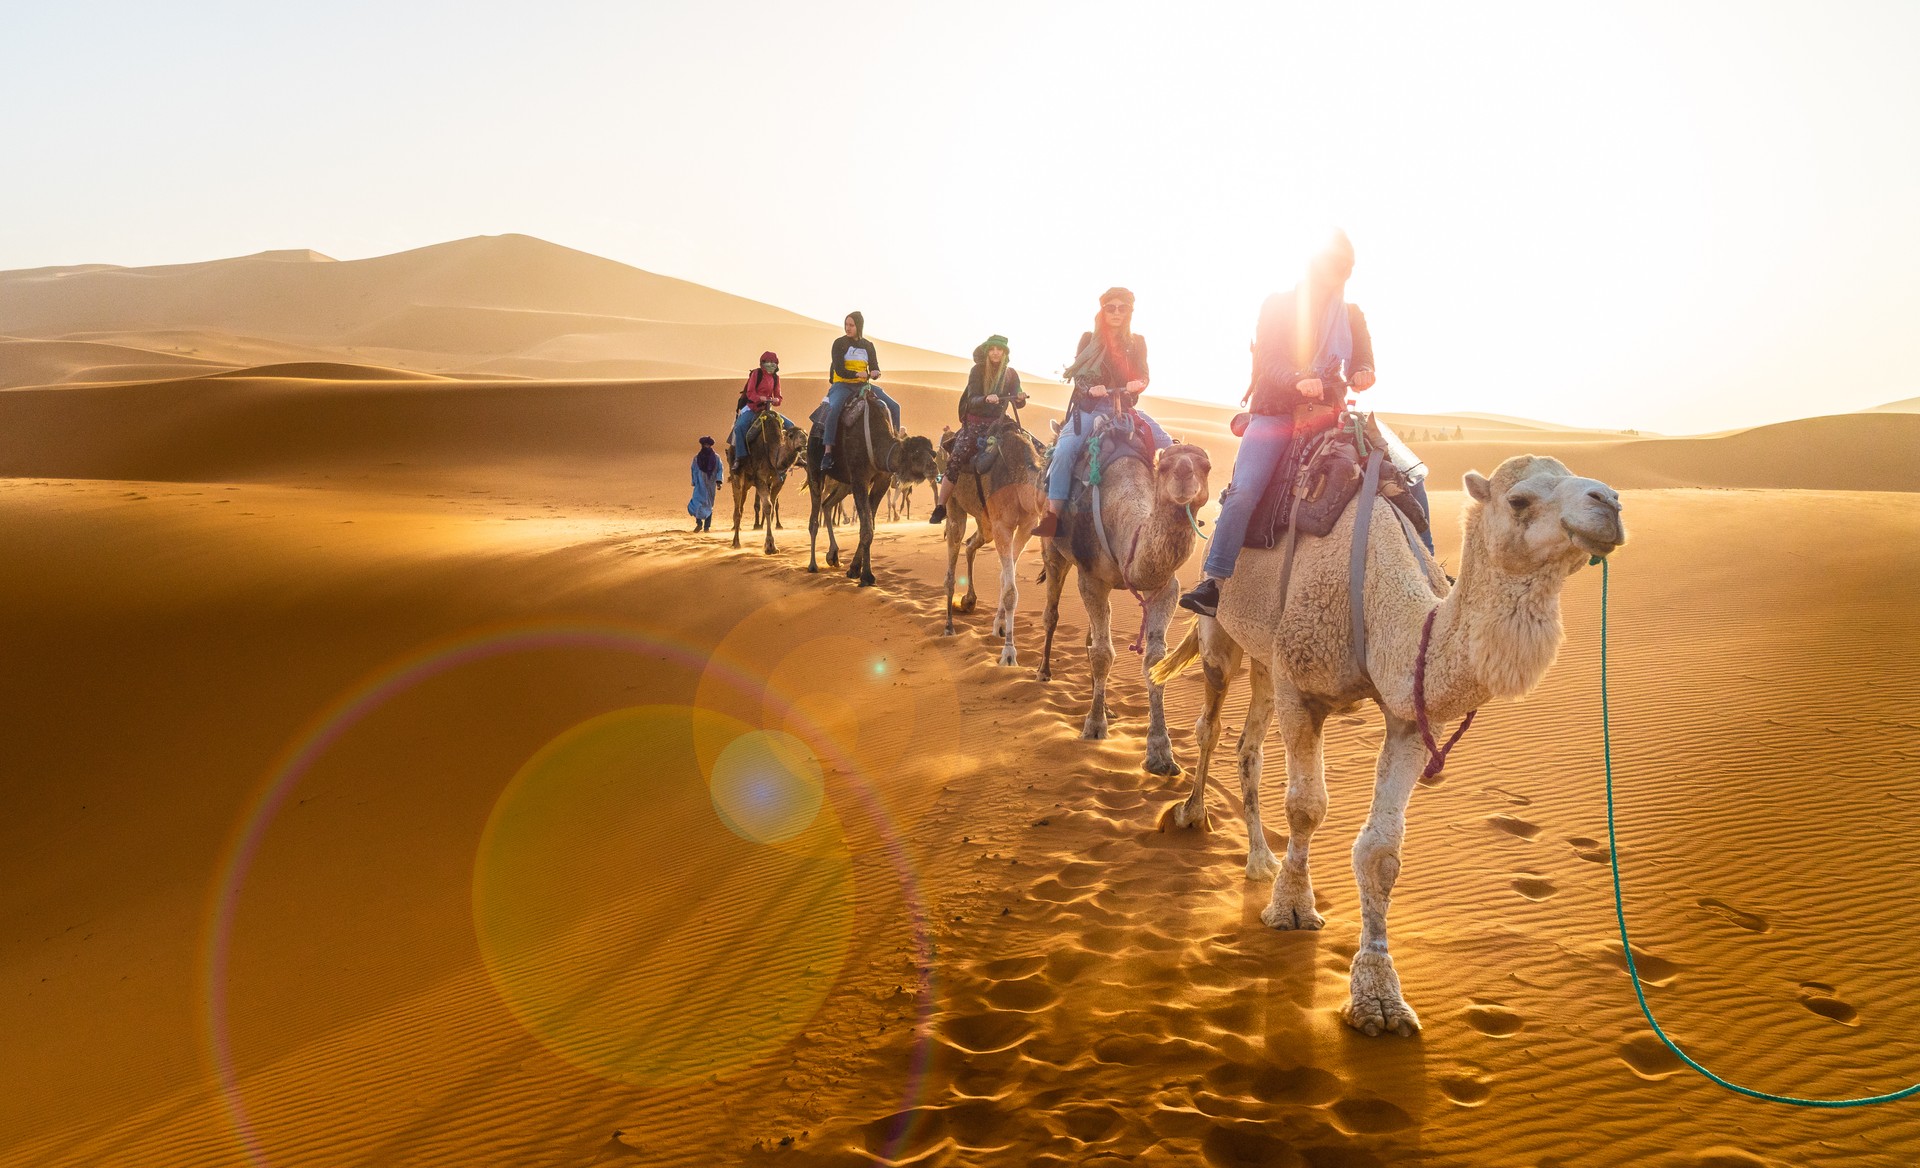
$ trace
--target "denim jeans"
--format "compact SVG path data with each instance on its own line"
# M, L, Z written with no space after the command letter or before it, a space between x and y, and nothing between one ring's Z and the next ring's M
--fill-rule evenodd
M1056 439L1048 481L1048 500L1063 503L1070 493L1073 469L1091 435L1095 417L1114 417L1114 406L1104 402L1099 405L1082 409L1077 433L1074 422L1067 422ZM1163 449L1173 444L1173 440L1161 426L1147 414L1136 409L1132 412L1153 437L1155 450Z
M827 402L827 409L823 425L823 440L826 445L833 445L837 438L837 428L842 410L853 398L861 387L859 383L833 382L830 387ZM865 386L890 412L895 430L900 428L900 406L884 392L877 383L868 382Z
M1288 417L1256 415L1250 419L1236 456L1231 483L1223 495L1221 511L1215 523L1203 569L1205 576L1223 580L1232 576L1254 510L1284 458L1292 437L1292 421Z
M1410 493L1419 505L1422 512L1428 520L1428 529L1420 533L1421 539L1430 555L1436 554L1434 541L1431 532L1431 510L1426 488L1423 480L1413 484Z

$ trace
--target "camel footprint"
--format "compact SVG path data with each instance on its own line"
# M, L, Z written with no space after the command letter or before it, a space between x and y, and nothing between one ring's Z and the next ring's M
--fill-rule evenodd
M1600 841L1586 837L1569 837L1566 842L1573 847L1576 856L1580 859L1598 863L1607 863L1611 857L1610 850Z
M1522 872L1509 881L1510 887L1522 897L1531 901L1543 901L1557 894L1557 885L1536 873L1530 872Z
M1490 817L1486 822L1496 830L1521 839L1532 840L1542 834L1543 828L1530 822L1511 816L1499 815Z
M1703 898L1696 901L1696 905L1737 928L1756 933L1764 933L1770 930L1770 923L1765 917L1738 909L1717 898Z
M1853 1027L1859 1024L1857 1010L1838 996L1835 987L1820 982L1807 982L1800 985L1798 999L1803 1006L1813 1013L1846 1026Z

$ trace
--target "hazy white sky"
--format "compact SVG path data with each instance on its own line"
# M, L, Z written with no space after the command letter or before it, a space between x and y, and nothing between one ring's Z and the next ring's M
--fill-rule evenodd
M243 3L38 5L13 14L0 53L0 269L92 261L148 265L299 246L351 259L474 234L520 231L832 320L861 307L875 335L957 353L1003 331L1023 368L1057 372L1109 284L1133 287L1160 394L1237 400L1260 298L1293 282L1302 248L1336 222L1355 240L1359 262L1349 293L1372 321L1381 370L1375 405L1407 411L1474 409L1585 424L1687 433L1844 410L1920 394L1920 4L1385 5L837 2Z

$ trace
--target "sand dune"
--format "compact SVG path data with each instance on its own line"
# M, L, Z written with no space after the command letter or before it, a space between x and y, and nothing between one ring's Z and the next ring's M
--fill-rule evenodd
M1767 1107L1724 1093L1680 1066L1638 1018L1613 923L1597 706L1598 572L1569 581L1562 660L1534 696L1483 713L1447 771L1416 793L1394 909L1395 958L1428 1029L1415 1041L1364 1040L1337 1021L1358 922L1346 850L1366 813L1378 716L1334 717L1326 744L1332 807L1316 860L1326 932L1281 934L1259 925L1235 783L1216 792L1208 831L1162 829L1186 782L1143 775L1146 699L1130 653L1113 670L1114 738L1084 743L1084 614L1067 600L1050 685L997 665L986 606L942 638L944 546L924 521L882 527L873 590L805 570L805 496L794 482L774 557L686 531L687 465L696 435L724 433L742 370L772 334L805 348L832 327L513 236L354 262L295 252L139 271L90 266L0 274L0 546L1 755L10 762L0 825L0 1163L27 1165L1140 1165L1908 1166L1920 1161L1920 1118L1908 1107L1830 1113ZM1696 439L1634 438L1491 417L1393 417L1402 430L1461 427L1464 440L1415 443L1430 463L1442 557L1457 562L1460 473L1533 449L1623 488L1632 540L1612 561L1610 674L1624 882L1640 972L1664 1025L1709 1066L1763 1089L1829 1096L1888 1090L1916 1079L1911 916L1920 629L1920 420L1886 412L1819 418ZM916 433L953 421L960 364L930 354L888 379ZM1158 417L1229 465L1231 409L1159 400ZM1190 767L1200 687L1189 677L1167 692L1177 757ZM1017 643L1030 667L1041 639L1029 556ZM787 377L788 413L801 419L826 388L819 376ZM1278 741L1268 743L1267 823L1284 827ZM1058 415L1061 387L1037 384L1031 429ZM1116 600L1121 644L1138 613Z
M1874 413L1920 413L1920 396L1887 403L1873 407L1863 412Z

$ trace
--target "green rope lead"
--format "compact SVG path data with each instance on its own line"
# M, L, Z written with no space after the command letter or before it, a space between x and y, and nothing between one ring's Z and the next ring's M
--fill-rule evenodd
M1666 1047L1688 1066L1715 1083L1736 1093L1760 1100L1806 1107L1831 1109L1857 1107L1890 1102L1920 1094L1920 1083L1891 1093L1859 1098L1819 1100L1773 1094L1737 1085L1712 1072L1682 1051L1664 1031L1653 1016L1635 967L1624 911L1621 887L1619 853L1615 829L1614 791L1607 698L1607 620L1608 566L1605 559L1596 557L1589 561L1602 567L1602 584L1600 658L1603 742L1605 765L1609 849L1617 917L1628 971L1642 1011L1652 1029Z

